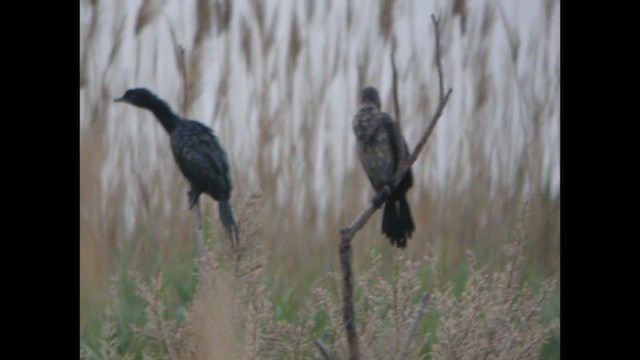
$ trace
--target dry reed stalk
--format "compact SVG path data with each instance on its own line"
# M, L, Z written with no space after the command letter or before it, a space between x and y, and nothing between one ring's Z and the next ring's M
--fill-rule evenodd
M85 36L83 38L82 47L83 45L82 56L80 62L80 69L79 73L80 81L80 87L84 87L88 81L88 65L90 50L92 47L98 25L99 15L99 10L97 1L91 1L91 18L88 29Z
M395 1L393 0L381 0L382 3L380 8L379 19L379 27L383 37L386 41L390 40L392 36L393 30L393 9Z
M138 36L142 30L154 20L159 15L161 8L161 3L157 0L143 0L143 1L138 11L136 19L134 31L136 36Z
M212 21L211 6L208 0L198 0L196 6L196 32L194 36L193 44L194 48L204 41L205 37L211 32L212 26Z
M217 28L218 32L226 32L228 29L231 21L232 15L232 4L233 4L232 0L225 0L223 1L217 0L214 5L215 10L214 13L216 20Z
M288 50L288 57L287 62L288 72L292 73L295 71L298 60L299 55L302 47L302 41L299 34L299 28L297 18L297 16L294 12L294 16L292 18L290 30L289 34L290 34Z

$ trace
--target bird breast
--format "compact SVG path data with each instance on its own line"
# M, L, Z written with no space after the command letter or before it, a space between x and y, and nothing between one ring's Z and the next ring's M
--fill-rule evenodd
M377 191L381 190L384 186L392 182L396 166L391 145L391 140L380 117L373 114L365 114L359 113L354 120L353 127L358 140L357 144L358 154L364 169L368 176L372 184Z

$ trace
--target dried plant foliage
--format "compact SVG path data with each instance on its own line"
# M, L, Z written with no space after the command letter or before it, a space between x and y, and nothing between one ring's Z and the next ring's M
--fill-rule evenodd
M165 306L163 298L163 277L161 272L155 279L152 279L150 284L145 283L139 274L132 274L138 296L146 303L145 314L147 322L145 326L141 328L134 325L131 329L138 335L149 340L151 344L157 347L156 351L161 351L167 358L172 359L185 358L187 347L183 345L187 343L178 328L175 320L167 320L165 316Z
M361 276L356 276L356 298L355 307L359 310L356 314L356 322L359 330L360 356L364 359L393 358L400 352L407 330L411 324L418 300L423 291L417 272L424 265L424 261L414 261L405 259L401 256L395 259L394 272L391 277L383 269L380 254L372 251L366 266L366 271L360 271ZM334 286L341 281L339 273L332 273L329 278L318 283L314 290L314 298L315 308L327 318L328 322L326 331L327 335L321 340L328 345L331 352L338 359L348 358L349 351L342 319L341 298L335 291L330 291L331 286L323 282L332 281ZM418 358L421 346L418 342L412 341L407 352L407 358ZM413 334L415 340L424 337L419 328Z
M555 291L555 282L552 278L544 282L538 294L534 293L529 284L521 282L524 260L523 252L525 243L521 229L512 244L507 245L505 251L509 260L503 271L491 273L485 268L479 266L474 255L469 253L469 276L461 297L455 296L451 285L447 285L435 294L436 309L441 313L436 342L432 353L433 359L535 359L539 358L541 348L552 332L558 330L559 324L557 319L545 326L542 321L542 307Z
M435 359L537 359L546 340L559 326L557 319L546 326L542 320L542 307L556 291L554 280L547 280L537 292L522 280L525 241L521 225L513 242L505 247L506 263L503 268L493 272L479 265L474 255L470 253L468 279L461 294L457 297L451 283L440 283L433 292L433 301L427 296L419 273L430 270L434 278L439 267L437 258L433 257L417 261L406 259L401 255L385 266L379 253L370 250L368 259L355 274L358 333L361 359L422 358L428 355ZM304 359L317 357L321 347L334 359L347 359L349 352L342 319L341 298L339 292L340 274L332 273L316 282L298 315L291 321L274 320L274 304L264 276L265 255L257 233L262 219L259 194L255 193L245 199L238 216L241 246L233 251L218 233L206 258L207 265L199 276L197 289L181 323L168 314L162 273L145 282L139 274L131 274L137 295L145 304L144 326L132 326L133 333L145 344L145 358L186 359ZM118 288L114 280L103 324L100 357L107 359L133 359L133 354L120 354L115 313L118 305ZM427 333L416 316L417 310L438 315L438 324L434 334ZM87 358L86 350L81 349L81 357Z
M110 288L109 295L109 301L105 310L105 319L103 323L100 355L101 359L118 360L129 360L133 359L133 355L129 354L122 356L119 354L118 349L119 339L117 333L117 324L115 311L118 297L118 286L116 281L114 279ZM86 353L81 353L81 357L88 355Z

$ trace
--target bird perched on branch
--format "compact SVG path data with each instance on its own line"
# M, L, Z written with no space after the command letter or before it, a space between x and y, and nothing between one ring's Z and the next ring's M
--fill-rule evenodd
M382 231L390 240L392 245L402 248L406 247L407 239L410 238L415 228L406 196L407 191L413 184L412 170L409 168L396 188L393 187L395 174L401 158L405 159L409 156L408 148L398 124L386 113L380 110L380 100L377 90L371 86L362 90L361 96L362 106L354 117L352 124L354 132L357 138L357 149L360 160L367 175L377 194L373 199L374 206L380 208L386 192L390 191L384 205L382 224Z
M145 88L128 89L123 96L114 100L116 102L124 102L151 111L170 136L173 155L180 169L189 182L192 189L188 190L189 206L190 210L197 204L202 193L206 193L219 203L219 217L233 243L237 241L237 228L229 201L232 188L232 181L226 152L219 143L211 128L199 122L182 118L174 113L167 103Z

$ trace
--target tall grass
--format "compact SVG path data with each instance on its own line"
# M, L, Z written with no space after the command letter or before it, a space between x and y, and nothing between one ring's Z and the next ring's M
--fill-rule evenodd
M193 220L187 208L187 184L174 163L165 132L149 114L131 107L115 106L111 100L133 86L148 86L168 101L177 112L212 126L229 152L235 186L231 201L237 207L254 191L261 191L264 217L255 230L264 258L259 269L275 320L292 320L303 310L316 282L337 268L338 229L361 210L374 195L355 157L355 141L349 124L357 108L357 93L365 84L379 87L384 108L392 114L390 51L395 37L402 129L412 147L434 108L438 93L429 14L442 14L442 48L445 80L455 92L424 153L413 166L415 184L408 197L418 228L403 256L415 262L427 255L438 257L442 275L461 292L469 272L468 250L475 252L477 261L492 270L501 270L509 258L497 250L509 242L518 221L518 207L526 201L531 209L521 228L525 239L523 280L539 286L546 277L559 277L559 1L517 4L506 1L461 1L429 3L420 1L278 2L216 0L171 2L81 1L80 64L80 192L81 340L95 350L104 329L103 314L107 304L111 275L119 277L119 298L127 305L119 314L120 351L145 348L122 319L143 325L144 303L136 294L136 285L129 272L139 273L145 284L162 272L171 315L182 314L199 295L192 259L195 254ZM372 248L380 255L379 264L382 274L392 274L397 266L396 253L380 233L378 218L374 218L354 244L355 265L364 272ZM216 247L217 210L212 201L203 201L209 244ZM558 305L546 305L554 318ZM325 320L315 316L317 328Z

